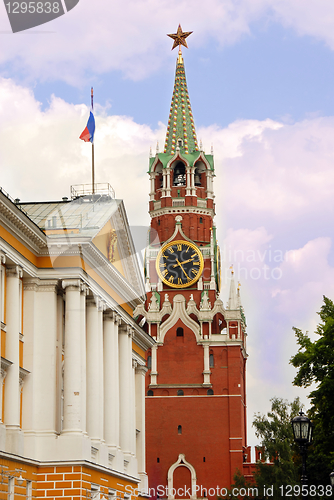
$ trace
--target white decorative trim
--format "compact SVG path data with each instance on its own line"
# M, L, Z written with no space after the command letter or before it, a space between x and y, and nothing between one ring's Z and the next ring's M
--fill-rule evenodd
M23 271L21 267L17 265L13 265L15 266L10 266L6 267L6 275L7 277L11 277L22 278L23 276Z
M5 379L7 372L8 369L13 363L5 358L1 357L1 381L3 382L4 378Z
M191 486L192 490L191 494L190 499L197 499L196 486L197 480L195 468L188 462L186 460L184 454L179 454L178 459L173 465L169 468L167 476L168 484L168 500L174 500L175 496L173 493L173 475L176 468L181 467L185 467L189 469L191 474Z
M81 281L80 279L68 279L66 280L62 280L62 288L65 289L68 287L71 287L80 289Z
M185 326L192 330L195 336L197 341L201 341L200 334L200 328L198 324L191 318L187 314L185 305L186 301L185 297L180 294L176 294L173 299L173 310L171 316L161 325L160 332L159 342L163 342L166 334L177 322L179 319L183 322Z

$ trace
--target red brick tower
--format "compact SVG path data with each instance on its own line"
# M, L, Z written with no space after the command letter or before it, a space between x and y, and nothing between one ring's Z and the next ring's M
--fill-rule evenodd
M217 488L229 487L238 468L242 473L246 452L246 418L245 365L247 356L245 348L245 320L232 274L229 300L225 306L219 297L220 281L220 259L213 219L215 214L213 185L214 169L213 155L206 154L198 147L186 81L182 53L179 49L173 95L164 152L150 158L149 176L151 181L150 200L151 228L149 245L146 252L145 265L147 298L145 306L138 307L134 314L156 342L148 354L146 384L146 424L147 468L151 498L212 498L217 496ZM185 45L185 35L179 26L174 45Z

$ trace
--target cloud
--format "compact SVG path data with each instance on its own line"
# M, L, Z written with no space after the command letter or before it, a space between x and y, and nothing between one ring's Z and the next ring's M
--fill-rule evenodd
M26 201L60 199L64 196L69 196L70 185L91 183L91 145L79 140L79 135L86 126L89 110L85 105L72 105L54 96L47 110L42 110L40 104L36 101L32 92L8 79L0 79L0 156L2 168L2 187L12 195ZM147 201L140 193L148 193L149 185L147 174L149 146L156 143L157 138L164 137L161 128L155 131L151 130L148 126L135 123L131 117L109 116L101 108L96 116L97 128L95 150L96 182L109 182L115 190L117 196L122 198L126 193L129 198L127 205L132 215L132 224L148 224ZM141 209L138 211L138 196L141 202Z
M334 48L334 34L332 28L332 21L334 14L334 6L331 0L296 0L292 3L288 0L243 0L236 2L232 0L192 0L191 5L185 0L123 0L95 0L93 5L89 0L80 0L79 4L67 14L37 29L13 35L5 34L10 32L10 26L2 4L3 13L0 17L0 30L6 38L6 50L1 51L0 60L5 76L9 76L8 69L19 72L31 80L62 80L77 86L82 85L87 73L97 76L114 70L121 71L126 78L137 79L146 78L167 64L174 64L174 58L170 59L170 45L163 34L175 31L180 20L185 30L192 29L197 33L190 43L193 48L202 46L213 40L221 47L235 43L243 37L252 35L252 26L254 22L277 22L293 29L300 35L308 35L323 41L332 49Z
M248 395L249 421L255 411L266 412L269 408L269 398L275 395L290 399L303 392L292 387L294 371L287 362L297 349L292 329L293 325L313 331L317 322L323 294L334 298L333 212L334 194L333 154L334 118L314 117L291 125L272 121L240 120L223 129L215 126L200 130L204 145L210 151L212 136L214 140L216 174L215 187L217 211L216 222L225 267L227 271L222 296L223 302L228 298L229 276L228 266L234 262L237 279L241 280L241 295L247 320L250 384ZM1 186L13 196L26 201L58 199L69 194L70 185L91 182L91 146L78 138L86 124L89 110L85 105L73 105L53 95L48 108L43 109L31 90L8 79L0 79L0 160L2 168ZM155 130L126 116L109 116L109 109L96 108L96 182L110 182L119 198L123 198L131 225L148 225L149 180L147 175L149 147L163 142L165 131L163 123ZM278 269L281 274L271 275L273 269Z

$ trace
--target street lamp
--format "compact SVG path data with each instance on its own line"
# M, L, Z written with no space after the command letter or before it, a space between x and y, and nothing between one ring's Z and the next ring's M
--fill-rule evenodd
M21 486L25 480L22 476L22 470L20 469L16 469L15 471L5 470L7 469L3 466L1 466L1 473L0 471L1 477L1 484L5 483L4 482L4 479L10 479L15 478L18 485Z
M294 439L300 448L300 453L302 457L302 464L301 485L307 485L306 465L307 447L311 443L312 437L313 426L309 418L306 417L302 411L300 411L298 416L294 417L291 422L293 430Z
M334 485L334 471L332 472L331 472L329 476L330 478L330 482L333 487Z

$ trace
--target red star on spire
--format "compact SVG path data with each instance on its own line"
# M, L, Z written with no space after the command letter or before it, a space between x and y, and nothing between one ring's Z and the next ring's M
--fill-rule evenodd
M169 34L166 36L168 36L174 40L174 44L173 45L172 50L177 47L182 45L188 48L186 40L185 39L193 32L183 32L180 23L177 30L177 33L173 34Z

